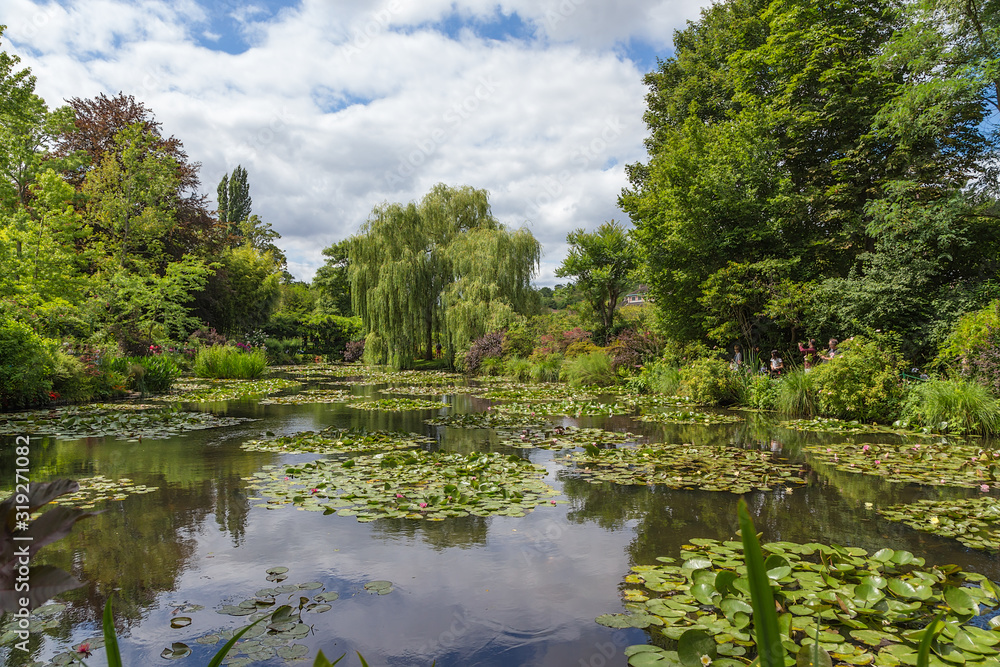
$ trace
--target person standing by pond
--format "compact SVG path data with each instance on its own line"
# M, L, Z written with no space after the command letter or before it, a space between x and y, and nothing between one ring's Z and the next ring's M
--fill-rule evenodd
M741 368L743 364L743 358L741 346L738 343L734 345L734 355L731 364L731 368L735 370Z
M810 371L817 361L817 351L815 341L815 339L810 338L806 347L800 342L798 346L799 350L803 355L804 371Z
M771 351L770 368L770 373L771 377L779 377L783 368L783 361L777 349Z
M827 361L829 361L833 359L840 354L838 347L838 340L834 338L830 338L828 342L828 348L825 354L820 354L821 358Z

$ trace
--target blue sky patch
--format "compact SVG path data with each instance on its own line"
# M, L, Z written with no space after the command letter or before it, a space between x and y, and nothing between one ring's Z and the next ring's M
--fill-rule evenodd
M299 6L299 0L257 0L251 3L243 3L232 0L225 0L221 2L203 1L202 6L208 17L208 23L194 26L193 35L199 45L208 49L236 55L247 51L251 45L246 39L244 25L249 22L256 23L272 20L281 10Z

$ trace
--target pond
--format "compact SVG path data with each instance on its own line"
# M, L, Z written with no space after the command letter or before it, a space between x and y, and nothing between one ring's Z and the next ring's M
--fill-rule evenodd
M341 665L358 665L357 650L373 665L626 665L625 647L650 641L646 630L609 628L594 622L597 616L623 611L625 579L633 566L655 564L658 556L676 556L692 538L733 539L737 532L736 502L744 496L765 541L825 542L876 550L883 547L911 550L932 565L951 563L1000 581L997 555L884 519L877 510L918 499L981 496L980 490L897 483L876 476L852 474L806 458L806 447L843 443L935 443L934 439L885 434L818 433L787 428L766 415L716 412L739 420L693 417L688 424L647 422L621 414L585 416L586 399L636 412L618 397L588 397L562 410L575 416L542 415L543 407L503 410L504 400L474 395L475 383L436 375L343 377L343 370L284 371L301 384L270 385L270 399L250 398L183 403L185 409L235 419L214 428L180 431L168 424L139 436L139 426L118 426L134 437L61 437L37 434L31 438L31 478L37 482L59 477L121 479L144 491L93 503L103 513L79 522L69 536L42 549L37 560L71 570L86 586L59 596L62 607L49 607L27 653L0 645L0 658L6 665L61 664L78 644L100 638L100 616L106 599L112 595L125 665L168 665L171 646L183 642L192 652L176 664L204 665L221 645L223 633L243 627L254 610L288 604L302 615L271 643L264 634L229 663L264 665L309 664L319 648L331 659L349 653ZM498 503L495 511L478 513L409 506L403 483L386 501L344 502L333 509L315 505L326 496L324 489L300 489L283 498L279 493L287 469L308 479L308 462L334 455L244 447L246 442L332 428L403 432L437 465L452 455L491 454L510 469L527 460L541 467L520 504ZM559 427L558 440L575 427L601 429L631 440L683 444L690 448L739 448L788 465L787 481L739 494L709 488L739 487L743 482L715 481L680 489L665 483L623 484L612 475L593 476L582 448L547 447L540 424ZM1 435L0 488L11 490L14 478L13 434ZM469 428L470 422L440 424L442 417L479 413L495 416L497 428ZM367 401L403 397L435 404L344 403L349 398ZM564 389L554 386L530 398L554 398ZM584 431L576 440L591 439L606 447L596 432ZM307 399L331 402L301 403L303 388L316 390ZM106 665L101 649L86 664ZM379 465L388 470L394 459L387 453ZM351 475L339 467L321 474ZM203 387L196 397L218 398ZM546 484L552 494L531 495Z

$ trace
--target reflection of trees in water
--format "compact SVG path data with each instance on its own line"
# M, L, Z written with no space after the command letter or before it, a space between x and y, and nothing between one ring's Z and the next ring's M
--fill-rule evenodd
M114 596L116 624L121 630L137 622L160 593L175 589L181 572L187 567L197 547L197 534L212 514L221 531L229 533L237 546L243 541L250 507L241 478L250 475L273 456L243 453L236 443L213 443L218 434L203 432L177 438L130 443L104 440L37 442L32 438L32 455L47 478L62 476L79 478L102 475L110 479L131 478L135 483L159 487L155 492L130 496L122 501L102 501L95 507L103 513L78 523L68 536L42 549L36 559L37 563L50 563L73 573L85 586L60 596L69 606L54 634L67 638L74 623L99 622L107 597ZM33 468L33 477L42 478Z
M371 523L373 537L384 540L413 539L418 538L436 550L442 550L452 547L466 548L485 545L487 540L488 524L487 517L471 516L454 517L441 521L434 521L403 519L379 519Z

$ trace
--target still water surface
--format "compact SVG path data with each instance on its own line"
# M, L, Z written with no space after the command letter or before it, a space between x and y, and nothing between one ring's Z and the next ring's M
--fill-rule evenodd
M469 516L434 522L399 519L359 523L352 517L301 511L289 506L268 510L247 496L244 479L269 463L307 460L314 456L245 452L239 443L271 431L279 435L334 426L407 431L432 436L441 451L506 451L490 431L428 426L423 420L441 413L484 410L490 402L460 394L442 398L443 411L369 412L341 405L261 405L248 401L187 406L230 416L252 417L255 421L159 440L131 442L107 438L61 441L45 437L32 438L33 480L100 475L160 487L156 492L108 504L105 513L78 523L71 536L42 550L40 559L70 570L87 585L62 596L68 607L56 629L32 639L32 655L0 648L0 659L13 666L48 660L100 632L99 619L106 598L113 594L125 665L204 665L219 646L202 646L194 640L210 633L243 626L246 619L216 614L222 604L237 604L270 585L265 570L276 565L289 568L287 583L317 582L341 595L326 613L303 614L313 633L295 643L309 646L308 660L290 664L277 658L254 665L310 664L319 648L331 659L349 653L341 665L358 665L356 650L373 665L504 666L625 666L624 647L649 640L644 630L609 630L593 621L598 615L622 611L621 590L632 565L653 564L657 556L675 556L691 538L732 539L737 531L735 494L589 483L575 477L546 450L528 450L526 455L549 471L547 480L569 503L539 508L522 518ZM823 541L875 550L882 547L911 550L932 564L953 563L1000 581L999 559L880 518L873 508L950 491L891 485L872 478L810 469L808 486L745 496L766 541ZM852 436L811 434L781 429L767 419L751 415L745 423L720 426L665 426L615 418L552 419L563 423L639 433L653 441L730 445L775 450L795 460L803 443L850 440ZM179 604L203 605L188 627L174 629L170 622ZM12 437L0 439L2 480L13 479ZM173 642L188 643L195 653L173 664L159 656ZM390 580L394 587L390 594L376 596L362 587L371 580ZM92 667L105 664L100 650L86 662ZM375 388L356 386L353 392L374 397Z

